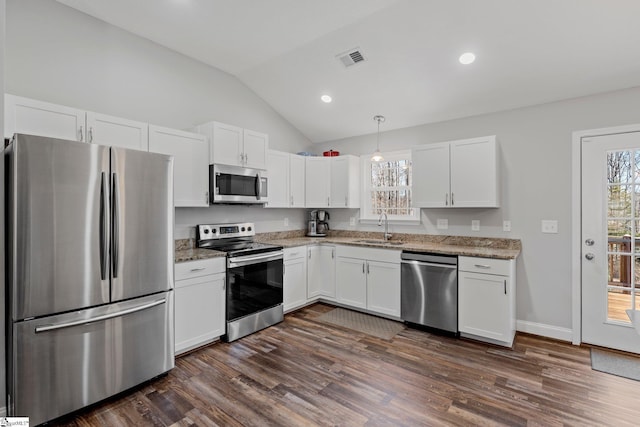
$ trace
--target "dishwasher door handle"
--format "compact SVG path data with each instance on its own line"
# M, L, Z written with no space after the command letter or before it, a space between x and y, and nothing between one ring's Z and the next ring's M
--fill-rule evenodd
M414 265L427 266L428 266L451 269L457 269L457 265L446 264L432 263L424 262L413 260L402 260L401 263L404 264Z

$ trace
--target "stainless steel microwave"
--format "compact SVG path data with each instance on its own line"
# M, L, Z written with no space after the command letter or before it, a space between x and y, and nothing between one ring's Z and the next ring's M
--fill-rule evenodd
M264 204L268 202L268 179L264 170L252 169L235 166L212 164L210 167L210 180L209 184L210 196L210 203Z

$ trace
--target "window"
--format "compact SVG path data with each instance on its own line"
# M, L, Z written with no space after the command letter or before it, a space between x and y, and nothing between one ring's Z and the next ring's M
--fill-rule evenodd
M361 157L363 176L363 196L361 214L361 219L368 220L377 220L382 213L386 213L389 220L398 221L419 221L419 208L411 208L412 182L412 174L411 151L403 151L383 153L384 161L380 162L372 162L369 155Z

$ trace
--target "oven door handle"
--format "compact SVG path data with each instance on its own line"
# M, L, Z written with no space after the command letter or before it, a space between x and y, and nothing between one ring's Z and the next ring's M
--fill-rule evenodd
M242 256L230 258L228 260L228 268L240 267L248 265L261 263L281 259L283 259L284 252L282 251L270 252L266 254L252 255Z

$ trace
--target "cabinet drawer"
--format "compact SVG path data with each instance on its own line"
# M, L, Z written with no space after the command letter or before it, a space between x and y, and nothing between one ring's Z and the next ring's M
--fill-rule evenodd
M299 246L297 247L289 248L285 248L284 251L284 261L292 260L294 259L305 258L307 253L306 250L306 246Z
M177 281L197 277L218 273L226 273L226 258L224 257L210 259L190 261L175 264L175 280Z
M479 273L509 276L511 272L511 265L513 261L509 260L473 257L466 257L460 256L458 259L458 267L459 271L463 271Z

